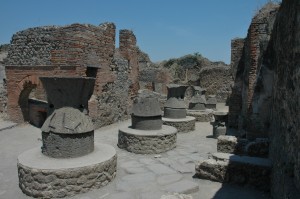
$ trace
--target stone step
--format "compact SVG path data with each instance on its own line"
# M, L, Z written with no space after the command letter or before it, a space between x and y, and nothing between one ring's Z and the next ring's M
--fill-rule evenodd
M218 152L227 153L233 153L239 155L244 155L267 158L268 157L269 149L269 140L265 138L258 138L252 141L245 139L241 139L234 136L222 135L218 137L217 146L217 150Z
M232 154L224 153L214 153L209 159L199 162L196 166L196 173L195 177L221 182L225 182L243 185L250 185L264 191L269 191L270 187L271 162L269 159L263 158L244 156L240 156Z

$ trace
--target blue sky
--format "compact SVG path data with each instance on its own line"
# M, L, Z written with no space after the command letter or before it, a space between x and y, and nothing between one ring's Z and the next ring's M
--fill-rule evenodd
M111 22L115 23L117 30L122 29L129 29L135 32L140 49L149 54L152 61L158 61L181 56L198 52L213 61L224 61L230 64L230 42L232 38L239 37L245 37L252 18L257 10L269 0L104 0L13 0L1 0L0 21L0 44L9 43L12 36L15 32L32 27L50 25L65 25L75 23L87 23L95 25L105 22Z

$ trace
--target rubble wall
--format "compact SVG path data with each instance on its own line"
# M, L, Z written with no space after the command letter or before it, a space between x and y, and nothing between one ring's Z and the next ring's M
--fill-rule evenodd
M136 39L132 31L124 30L120 31L120 57L116 58L115 40L116 32L115 34L116 26L112 23L104 23L97 26L86 24L74 24L61 27L55 26L51 26L31 28L18 32L13 35L5 63L6 67L8 97L7 103L9 116L11 120L18 122L27 121L21 113L23 107L27 106L26 98L33 95L35 98L43 100L46 98L42 87L39 83L38 77L43 76L83 76L95 77L96 81L93 94L89 102L89 113L95 124L96 128L127 118L132 100L139 87L138 82L138 65L136 49ZM124 103L124 96L129 100ZM20 107L20 100L23 103Z

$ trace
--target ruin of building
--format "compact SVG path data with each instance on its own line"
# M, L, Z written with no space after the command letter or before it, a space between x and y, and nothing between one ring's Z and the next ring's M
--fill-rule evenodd
M185 92L188 86L184 85L173 84L169 84L167 87L168 89L168 93L167 100L164 106L164 112L163 123L166 125L173 126L177 128L178 132L184 132L184 133L192 131L195 129L195 118L191 116L187 116L187 109L185 104L184 101Z
M136 38L132 31L126 30L120 30L119 35L119 48L115 48L116 26L112 23L104 23L97 26L86 24L74 24L61 27L57 26L50 26L31 28L18 32L13 35L5 63L5 67L7 84L7 112L10 120L17 122L21 122L28 121L40 127L47 117L47 111L45 91L39 79L42 76L60 76L67 77L71 76L86 77L92 77L96 78L93 94L89 100L87 105L88 113L94 122L96 128L116 122L123 119L127 118L132 102L132 98L136 95L139 88L138 79L138 67Z
M34 148L24 152L18 156L18 165L19 187L26 195L37 198L61 198L85 192L105 186L116 177L117 162L116 160L117 156L114 147L106 144L94 143L94 126L91 118L86 113L86 107L89 99L93 92L96 78L78 77L41 77L41 81L46 91L49 108L49 115L42 127L42 147Z
M290 197L295 199L300 197L299 134L300 115L295 107L298 107L300 98L299 93L299 61L298 57L299 51L299 23L296 23L300 17L299 0L283 0L281 4L268 3L258 11L252 20L246 39L232 39L232 70L235 81L229 103L228 127L238 129L240 137L224 136L218 136L218 153L212 155L208 160L200 161L196 166L196 176L203 178L221 182L227 182L239 184L247 184L271 193L271 198L278 199Z
M177 129L171 126L163 125L162 122L162 112L158 100L155 96L148 92L144 93L140 93L133 103L132 113L131 118L131 126L123 127L119 129L118 140L118 146L121 148L134 153L145 154L155 154L165 152L170 150L176 147L177 135Z

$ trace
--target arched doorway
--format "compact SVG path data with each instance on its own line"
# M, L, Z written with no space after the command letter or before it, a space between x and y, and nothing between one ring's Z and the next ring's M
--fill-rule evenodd
M30 82L25 82L23 85L23 89L20 94L19 97L18 104L21 110L23 117L24 121L30 121L29 112L29 96L32 90L36 88L38 86L29 81Z
M43 90L41 86L41 84L38 78L34 76L29 76L22 80L19 84L19 88L23 89L20 92L18 101L18 105L21 112L22 113L23 121L28 122L29 122L35 126L40 127L41 127L46 119L47 115L47 102L42 99L41 98L41 90Z

